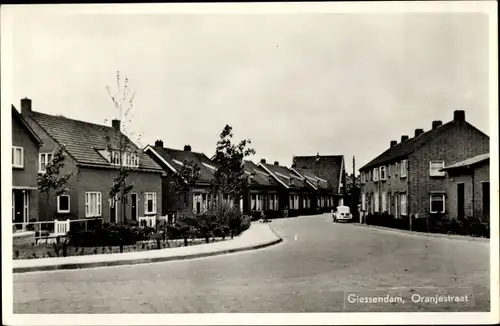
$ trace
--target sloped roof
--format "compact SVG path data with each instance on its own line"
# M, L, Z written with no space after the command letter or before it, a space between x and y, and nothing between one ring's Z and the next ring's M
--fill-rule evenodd
M319 189L329 190L333 190L333 188L330 183L326 180L321 178L318 176L312 171L308 169L300 168L294 168L295 172L296 171L310 182L314 185L313 186Z
M13 119L17 119L21 123L28 133L37 144L40 145L43 143L41 139L39 137L29 125L13 105L11 105L12 120Z
M404 142L401 142L392 147L388 149L371 161L358 170L360 171L381 165L385 163L389 163L396 160L407 156L426 144L431 140L452 127L453 127L455 121L451 121L440 126L435 129L429 130L416 137L411 138Z
M145 150L151 149L177 171L181 168L184 161L192 162L197 165L200 169L200 173L199 182L205 182L210 183L214 178L215 168L214 164L205 154L196 152L173 149L159 146L147 146ZM171 169L170 167L167 168Z
M453 164L442 169L441 168L442 171L446 170L450 170L469 167L478 164L487 160L489 160L490 156L489 153L484 154L478 155L473 157Z
M120 135L114 128L87 122L71 119L61 116L55 116L33 111L29 116L55 140L60 144L65 146L67 151L79 164L97 166L110 166L109 161L97 151L107 150L108 144L118 149L119 145L118 139ZM139 169L144 169L162 171L161 167L145 154L126 136L122 134L127 145L127 150L132 150L139 154Z
M294 156L293 161L298 169L305 169L311 171L316 175L321 178L327 180L334 191L337 192L342 181L342 177L343 175L342 170L344 169L343 165L344 157L343 155L318 155L312 156Z
M292 178L301 181L304 179L302 177L288 168L284 166L277 165L264 163L259 163L259 166L262 166L266 170L270 172L278 181L290 189L302 189L306 186L301 182L295 183L294 185L290 185L289 180Z
M261 167L257 165L253 162L245 159L244 164L244 169L246 174L253 174L254 176L249 184L250 186L255 185L261 186L274 187L279 185L277 181L266 171Z

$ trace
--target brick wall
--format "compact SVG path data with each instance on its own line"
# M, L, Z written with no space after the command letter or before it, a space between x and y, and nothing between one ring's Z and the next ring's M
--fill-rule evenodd
M113 179L117 174L116 170L112 169L101 169L85 167L80 167L79 170L76 187L77 191L77 198L76 213L79 218L85 218L85 192L101 192L102 198L102 216L105 222L109 222L110 218L109 191L113 183ZM162 186L161 173L133 171L131 171L127 181L128 184L133 184L134 186L130 193L138 193L138 216L144 216L145 210L144 204L145 202L145 192L156 192L157 201L156 215L160 216L162 212ZM130 219L131 213L130 201L124 205L123 203L118 203L118 221L121 221L122 214L122 210L125 209L127 219Z
M455 122L452 128L447 130L410 155L409 160L408 174L409 178L409 214L418 214L420 218L428 215L430 210L430 192L442 192L446 194L447 190L447 180L443 177L430 177L430 173L429 162L433 160L443 160L446 166L471 157L489 152L489 138L485 135L469 124L464 122Z

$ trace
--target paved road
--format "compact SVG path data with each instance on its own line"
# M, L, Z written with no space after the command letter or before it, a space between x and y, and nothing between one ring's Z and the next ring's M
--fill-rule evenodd
M459 307L455 305L424 305L408 304L396 306L388 304L372 306L346 307L358 311L442 311L473 310L487 311L489 307L489 244L409 235L346 224L333 224L328 215L275 220L271 223L273 229L284 238L284 242L275 246L255 251L184 261L128 266L95 268L76 271L39 272L14 275L14 313L144 313L261 312L333 312L344 311L344 291L367 291L376 289L405 288L401 291L424 287L473 287L475 295L474 307Z

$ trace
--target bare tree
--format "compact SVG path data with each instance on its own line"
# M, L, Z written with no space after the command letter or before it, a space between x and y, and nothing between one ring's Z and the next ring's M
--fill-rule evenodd
M110 162L117 167L117 174L114 179L109 194L113 206L117 201L121 203L121 217L122 222L126 222L126 209L127 197L134 185L128 182L128 178L131 172L134 168L138 168L141 154L140 149L132 143L128 136L135 137L137 142L140 142L140 134L136 135L132 132L127 135L127 125L132 122L133 114L133 102L136 94L130 90L128 77L125 77L122 85L120 70L116 72L116 89L114 94L109 86L106 87L108 94L112 101L114 109L118 111L120 124L119 129L112 128L106 139Z

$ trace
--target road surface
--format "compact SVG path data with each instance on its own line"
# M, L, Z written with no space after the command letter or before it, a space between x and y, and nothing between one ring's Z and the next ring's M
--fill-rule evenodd
M474 242L417 236L364 227L352 224L333 224L329 215L285 219L275 220L269 225L284 239L283 243L259 250L192 260L139 265L95 268L72 271L38 272L14 275L14 313L140 313L293 312L389 311L489 311L489 243ZM407 291L425 287L456 288L473 288L474 300L466 306L451 305L411 304L400 305L382 304L367 306L345 306L345 291L362 291L369 294L376 289L400 289Z

